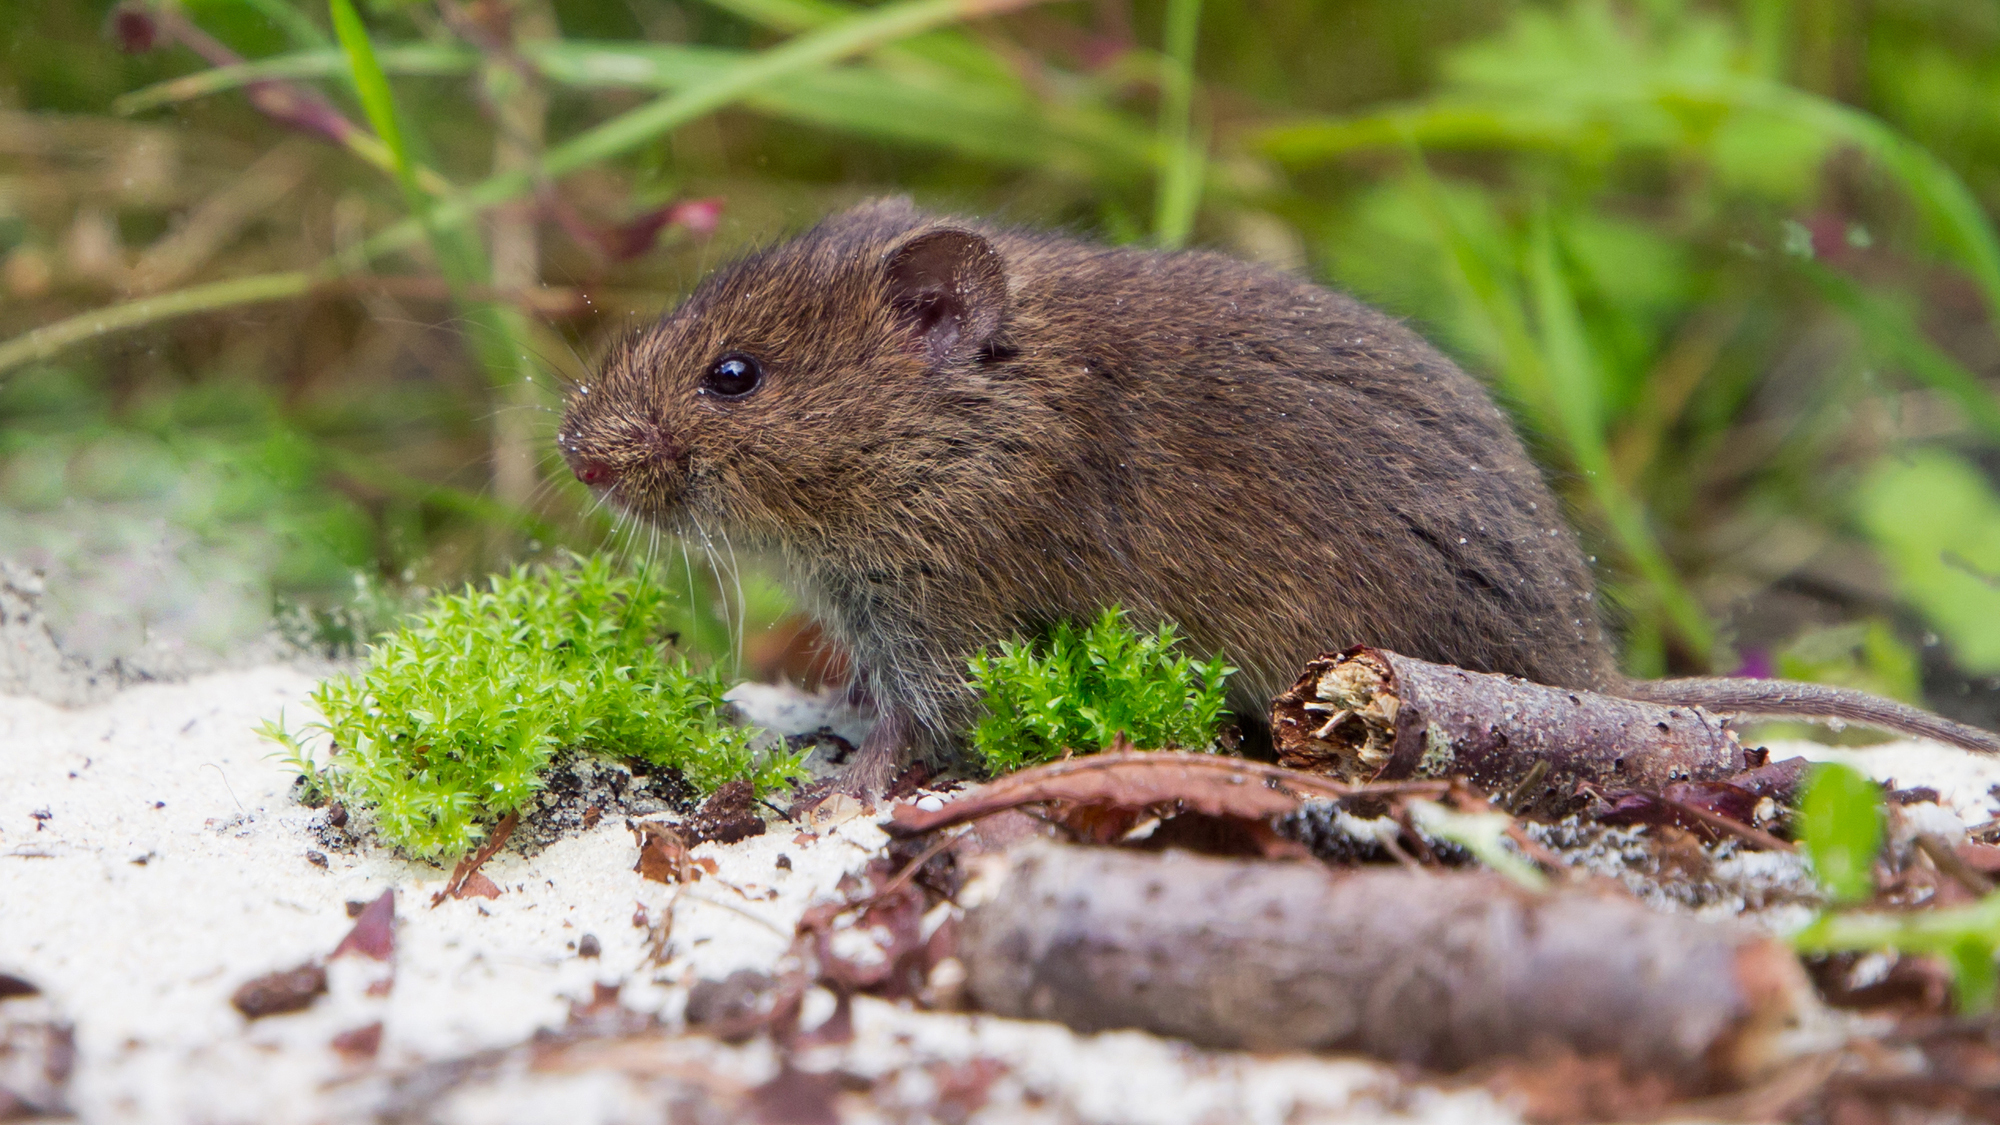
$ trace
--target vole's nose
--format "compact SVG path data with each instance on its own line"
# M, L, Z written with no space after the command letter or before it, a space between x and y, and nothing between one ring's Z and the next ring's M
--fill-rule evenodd
M594 486L607 482L614 474L610 466L602 462L588 459L579 459L572 464L573 472L577 480L588 486Z

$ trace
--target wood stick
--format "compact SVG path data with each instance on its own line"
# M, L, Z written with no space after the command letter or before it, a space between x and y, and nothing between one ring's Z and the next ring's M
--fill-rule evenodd
M1641 702L1427 662L1376 648L1358 647L1314 659L1292 689L1274 703L1272 727L1281 765L1330 775L1350 782L1462 776L1489 793L1511 794L1509 811L1554 820L1582 808L1579 782L1615 789L1659 790L1678 781L1725 779L1750 765L1736 732L1722 719L1701 709Z
M1652 912L1627 897L1579 889L1536 895L1487 873L1379 869L1340 873L1316 865L1036 843L981 860L959 946L970 994L983 1009L1005 1016L1056 1020L1084 1032L1134 1027L1219 1048L1345 1051L1448 1070L1554 1050L1616 1057L1631 1073L1661 1074L1689 1093L1731 1088L1789 1060L1797 1026L1817 1005L1804 972L1783 942L1742 928Z

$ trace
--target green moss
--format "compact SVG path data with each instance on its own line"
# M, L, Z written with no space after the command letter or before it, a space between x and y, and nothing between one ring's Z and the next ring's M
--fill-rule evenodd
M999 656L982 653L971 662L974 684L983 694L987 713L974 732L974 746L990 770L1003 772L1058 758L1067 751L1090 753L1107 747L1121 734L1142 750L1164 748L1211 749L1224 706L1226 678L1235 671L1219 655L1200 665L1176 651L1179 642L1172 624L1162 624L1153 634L1138 633L1125 624L1122 610L1113 607L1086 630L1064 623L1037 644L1003 643Z
M660 646L674 607L666 590L639 577L616 575L601 556L570 567L519 568L490 580L488 588L437 596L413 622L371 645L365 671L324 681L312 696L336 751L317 772L298 739L279 724L267 724L265 733L287 749L309 780L352 807L371 810L385 839L419 856L451 855L476 845L490 823L521 807L541 784L541 772L558 749L574 747L622 756L679 771L702 792L747 776L761 794L783 784L799 773L799 755L754 755L748 745L751 733L721 720L723 683L717 673L696 671L683 656L664 658Z

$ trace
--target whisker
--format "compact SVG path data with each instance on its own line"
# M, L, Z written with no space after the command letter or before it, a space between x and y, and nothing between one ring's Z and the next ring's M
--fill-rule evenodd
M574 390L580 385L579 380L568 373L560 363L540 346L539 341L545 338L552 338L560 342L574 360L578 369L587 372L590 367L563 336L551 331L516 340L531 355L541 370L561 383L565 392Z
M744 657L747 638L747 617L748 607L743 588L740 563L731 540L725 527L722 536L729 563L729 577L736 596L735 618L732 628L736 674L740 676L744 670Z
M473 420L483 422L490 421L502 414L526 411L547 415L558 420L562 412L542 404L528 403L499 402L493 404L485 411L474 415ZM552 425L543 432L545 436L553 437L556 428Z

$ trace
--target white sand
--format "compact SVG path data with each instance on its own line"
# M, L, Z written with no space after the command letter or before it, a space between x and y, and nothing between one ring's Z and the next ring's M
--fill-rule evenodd
M849 818L802 846L789 825L729 847L701 846L721 864L720 876L678 889L640 879L632 837L616 818L530 858L504 853L484 869L506 890L499 899L428 903L447 873L367 847L352 855L329 851L310 832L318 814L291 800L288 775L252 730L282 709L296 726L312 680L292 668L266 667L126 690L93 707L69 711L32 699L0 695L0 969L36 981L75 1025L79 1056L70 1102L87 1122L306 1122L347 1120L414 1103L418 1119L482 1122L654 1122L693 1074L703 1089L748 1089L775 1073L768 1044L727 1047L696 1035L660 1040L638 1065L629 1060L530 1067L521 1052L412 1103L426 1064L524 1043L539 1029L562 1027L572 1000L588 1000L596 983L621 985L624 1006L675 1023L687 983L743 967L772 968L806 905L867 859L885 838L868 818ZM811 1065L892 1079L885 1089L922 1106L934 1067L991 1057L1005 1065L974 1121L1158 1122L1359 1120L1510 1121L1486 1094L1405 1085L1389 1069L1359 1061L1206 1052L1133 1032L1082 1038L1052 1025L928 1013L861 1001L854 1044L815 1053ZM351 957L331 963L331 993L303 1012L247 1022L228 1003L246 979L328 955L351 925L344 903L372 899L388 887L397 891L397 953L387 996L366 994L391 969ZM328 1047L334 1036L380 1020L385 1034L374 1061L348 1061ZM635 911L658 923L673 903L669 957L655 964ZM881 1119L889 1107L848 1093L841 1106L857 1119ZM602 955L580 959L574 943L595 935ZM660 1079L683 1059L682 1087Z

